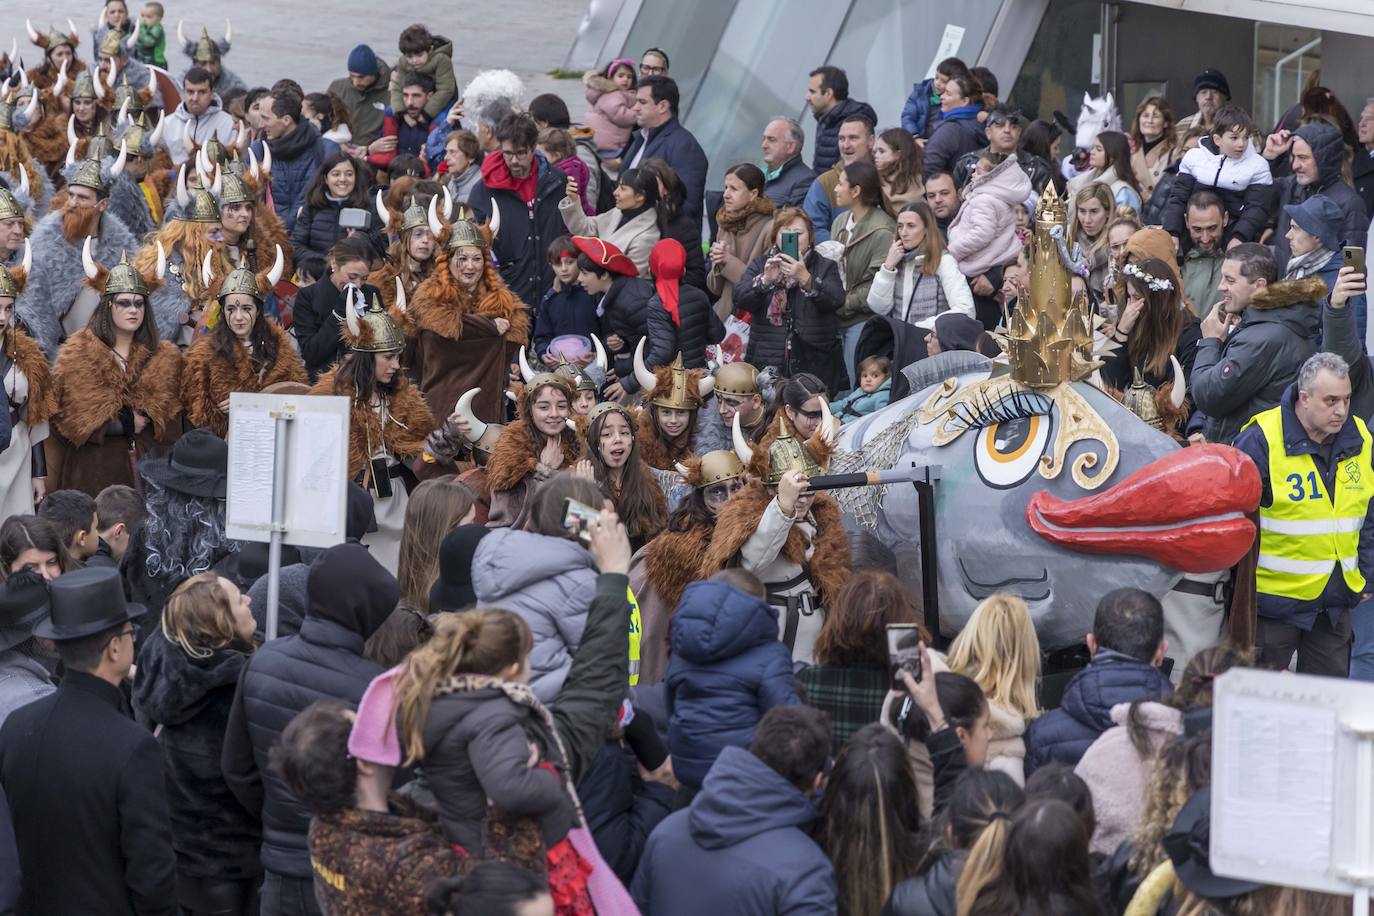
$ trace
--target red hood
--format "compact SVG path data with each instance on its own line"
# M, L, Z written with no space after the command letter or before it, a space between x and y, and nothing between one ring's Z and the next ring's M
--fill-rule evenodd
M1209 572L1235 565L1249 550L1255 538L1255 525L1247 516L1258 508L1262 486L1254 463L1242 452L1230 446L1207 444L1182 448L1151 463L1105 492L1072 501L1061 500L1044 491L1034 493L1027 506L1027 523L1045 540L1080 552L1145 556L1173 569L1194 573Z

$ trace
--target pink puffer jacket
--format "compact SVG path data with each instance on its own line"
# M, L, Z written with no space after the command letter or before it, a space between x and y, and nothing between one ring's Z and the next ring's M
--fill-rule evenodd
M980 177L975 177L962 191L963 201L958 213L948 229L948 248L966 277L977 277L994 267L1002 266L1016 258L1021 244L1016 235L1015 208L1027 201L1033 191L1030 181L1013 156Z

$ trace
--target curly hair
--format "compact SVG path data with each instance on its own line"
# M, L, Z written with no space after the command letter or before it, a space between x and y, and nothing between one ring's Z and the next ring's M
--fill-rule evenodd
M146 571L150 577L166 580L181 580L206 571L224 554L239 551L239 543L225 536L226 504L222 500L192 496L145 481L147 514L144 530Z

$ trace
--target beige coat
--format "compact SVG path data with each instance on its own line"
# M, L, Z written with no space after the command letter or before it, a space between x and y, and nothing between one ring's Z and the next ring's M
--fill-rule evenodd
M642 278L650 279L649 258L652 249L661 237L657 222L657 213L652 207L622 225L622 212L615 208L592 217L587 216L582 209L580 202L564 197L559 204L559 211L567 228L572 235L596 237L614 245L636 265Z
M714 295L719 296L716 306L717 314L726 315L733 311L733 288L743 277L750 262L767 251L772 241L768 233L773 221L771 215L756 213L749 217L743 230L737 233L721 229L716 240L725 244L726 253L725 259L720 265L713 265L707 276L707 288Z
M1171 138L1166 138L1157 145L1147 154L1138 148L1131 155L1131 166L1141 190L1142 202L1148 203L1160 179L1166 170L1181 158L1181 152Z

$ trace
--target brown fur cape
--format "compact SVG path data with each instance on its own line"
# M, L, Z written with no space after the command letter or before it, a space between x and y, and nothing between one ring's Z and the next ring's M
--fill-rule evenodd
M34 159L43 165L50 175L55 181L64 164L68 146L65 128L65 117L58 124L58 118L45 118L25 132L25 138Z
M408 258L403 249L393 251L391 261L385 261L367 277L367 282L378 288L384 306L401 325L408 336L414 333L412 329L413 319L410 308L404 313L400 313L396 310L395 279L400 276L405 287L408 302L413 303L420 284L433 275L439 257L437 253L426 266L423 273L403 272L400 266L400 259Z
M163 340L153 352L136 340L132 346L127 370L120 368L112 349L88 329L81 329L60 348L53 371L55 406L53 422L58 432L72 445L81 447L126 406L149 417L159 439L176 422L181 411L180 388L182 357L175 345Z
M646 404L640 409L636 424L636 440L643 460L651 467L658 470L675 470L674 462L684 462L693 456L692 443L696 427L695 411L687 430L675 441L671 441L661 434L655 421L652 405Z
M416 290L409 317L417 329L428 330L442 337L461 339L463 329L463 318L470 315L507 319L511 326L504 336L506 342L518 345L528 342L529 322L526 307L509 289L488 260L482 278L474 290L464 289L452 276L445 263L437 264L432 274L422 282ZM394 299L394 281L390 282L392 293Z
M486 475L491 492L495 493L509 490L535 472L542 446L536 447L529 423L524 418L524 404L522 398L521 409L515 422L505 427L497 441L486 467ZM563 461L559 469L570 467L581 456L581 444L577 433L565 427L560 434L563 456Z
M274 321L268 319L267 324L276 344L276 357L261 378L253 365L252 356L246 347L235 346L232 362L216 355L214 332L200 336L185 353L182 376L182 398L188 421L194 427L209 427L217 436L224 437L228 429L228 414L219 406L234 392L258 393L268 385L285 381L307 383L308 379L300 358L286 332Z
M806 538L798 525L791 526L781 557L803 566L820 596L822 605L828 607L834 602L851 569L850 549L839 506L829 494L819 493L811 507L816 529L812 560L805 560ZM760 481L752 480L726 503L719 515L704 560L695 578L706 578L718 571L735 563L740 550L757 529L760 518L775 494Z
M29 390L26 422L31 427L41 424L52 416L55 406L55 398L53 378L46 355L36 341L20 328L12 327L4 335L4 352L28 380Z
M389 419L383 431L378 413L353 395L345 383L342 391L336 385L336 367L320 375L311 391L311 395L334 395L350 397L349 475L354 478L362 471L369 458L368 443L374 448L381 442L397 461L413 458L422 452L425 439L436 425L420 394L402 371L396 374L396 389L388 402Z
M284 259L283 279L289 280L294 272L294 250L285 227L277 213L260 200L254 203L254 214L250 228L250 232L255 244L255 272L267 272L274 262L276 244L281 246Z
M684 531L665 530L645 546L645 569L651 583L669 612L676 607L686 586L700 577L715 530L710 524L696 524Z

